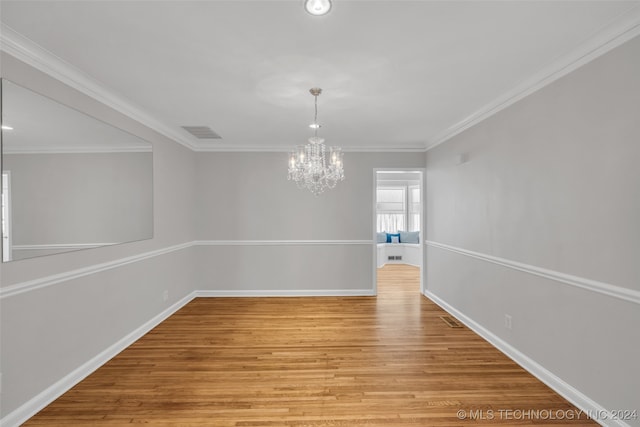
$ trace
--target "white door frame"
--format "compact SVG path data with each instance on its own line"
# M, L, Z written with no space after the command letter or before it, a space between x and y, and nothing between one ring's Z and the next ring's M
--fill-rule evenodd
M6 229L1 233L2 241L2 262L12 261L12 244L11 221L11 176L10 171L4 170L2 173L2 187L1 191L3 200L2 207L2 220Z
M426 168L399 168L390 167L386 168L373 168L373 195L372 216L373 222L372 231L373 283L373 294L377 296L377 226L377 172L419 172L421 177L420 180L421 197L420 210L420 244L421 254L420 277L420 294L425 295L426 290L424 278L424 234L424 228L425 222L424 218L425 192L425 180Z

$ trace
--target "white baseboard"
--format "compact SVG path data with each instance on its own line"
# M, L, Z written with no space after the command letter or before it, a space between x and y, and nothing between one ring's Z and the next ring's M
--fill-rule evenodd
M170 316L193 299L196 293L192 292L163 311L79 367L4 417L0 421L0 427L15 427L19 426L92 373Z
M0 420L0 427L16 427L23 423L115 356L196 297L282 297L311 296L375 296L374 290L236 290L232 291L202 290L192 292L127 335L40 393ZM429 291L423 294L428 297L537 378L583 411L590 414L610 414L605 408L565 382L524 354ZM629 427L629 425L610 416L606 416L607 420L594 419L603 426Z
M604 426L631 427L620 420L616 420L605 408L582 393L509 344L431 292L427 290L423 294L487 341L535 377L587 414L600 414L599 418L594 416L593 420Z
M344 290L200 290L195 292L195 297L302 297L325 296L376 296L374 289L346 289Z
M403 264L419 268L421 268L421 265L408 262L406 262Z
M421 265L407 262L390 262L388 263L386 262L380 266L377 266L377 268L381 268L387 265L407 265L419 268L421 268Z

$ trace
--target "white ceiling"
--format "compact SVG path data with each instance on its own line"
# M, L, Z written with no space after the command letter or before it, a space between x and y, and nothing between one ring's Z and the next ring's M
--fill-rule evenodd
M331 145L341 145L347 150L423 149L442 141L471 123L586 60L590 54L623 34L637 35L640 24L639 1L588 0L554 1L360 1L334 0L334 9L325 17L314 17L303 11L302 0L256 1L1 1L0 9L5 45L34 43L49 51L38 54L59 67L74 68L70 73L91 84L125 110L138 112L143 122L195 149L284 150L307 141L313 116L313 98L307 90L315 85L325 90L319 99L320 134ZM182 125L206 125L222 136L223 140L197 140L181 129Z

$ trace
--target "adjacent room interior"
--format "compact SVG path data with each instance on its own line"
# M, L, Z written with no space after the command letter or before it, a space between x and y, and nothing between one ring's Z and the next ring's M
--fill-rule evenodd
M421 244L422 240L422 211L423 172L406 170L389 170L385 171L375 171L376 187L375 207L376 259L376 290L381 274L392 280L396 276L414 279L419 284L416 295L424 293L422 282L423 248Z
M640 426L640 346L636 338L640 317L640 167L640 0L504 1L353 1L347 0L223 1L0 1L0 76L2 80L2 261L0 265L0 423L3 427L47 425L303 425L438 426L493 424Z

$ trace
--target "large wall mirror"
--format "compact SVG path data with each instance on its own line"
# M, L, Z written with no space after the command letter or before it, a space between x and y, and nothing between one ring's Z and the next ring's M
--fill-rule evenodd
M3 262L152 238L153 234L153 169L152 146L146 141L2 78L2 247Z

